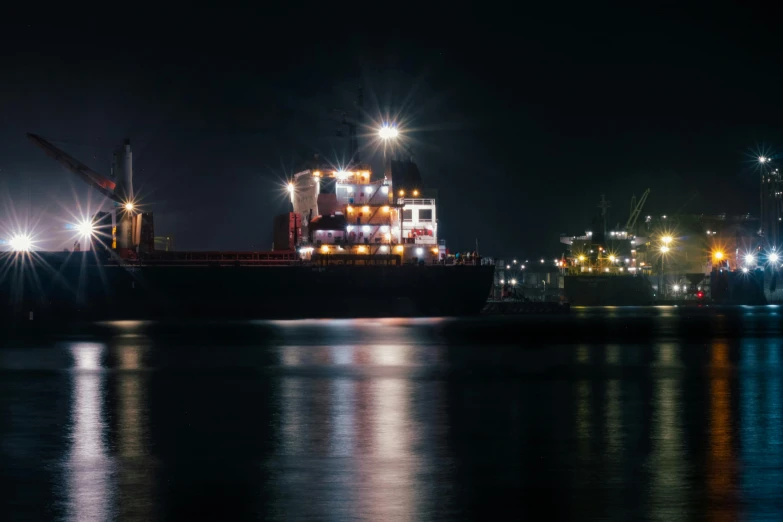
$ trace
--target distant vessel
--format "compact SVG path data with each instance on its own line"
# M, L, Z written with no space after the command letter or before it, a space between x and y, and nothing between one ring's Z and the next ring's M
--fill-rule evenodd
M650 267L640 259L637 253L637 246L645 243L646 238L637 236L633 233L637 221L649 193L649 188L638 201L634 197L631 204L631 213L625 227L609 231L606 224L608 203L603 196L599 205L600 211L591 228L581 236L561 236L561 242L569 246L569 252L558 264L563 275L563 292L566 301L573 305L597 306L610 305L649 305L655 301L655 295L647 274Z

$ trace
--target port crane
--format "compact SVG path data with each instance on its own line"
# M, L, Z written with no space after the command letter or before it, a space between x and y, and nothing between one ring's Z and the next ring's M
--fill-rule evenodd
M62 165L65 169L71 172L101 193L109 199L118 203L123 204L129 200L131 195L129 188L121 187L118 191L118 183L98 173L77 159L68 154L36 134L28 133L27 136L30 141L43 150L45 154L52 158Z
M123 255L129 255L141 242L145 243L145 250L154 250L153 241L152 217L151 213L142 214L135 211L132 178L132 154L130 141L126 139L122 147L115 152L112 165L113 180L98 173L77 159L57 147L39 135L27 133L28 139L66 169L74 174L114 203L119 212L115 212L114 219L112 248L116 248L122 251Z
M647 199L651 189L647 188L637 202L636 196L634 194L631 199L629 218L625 226L625 230L628 234L632 234L639 216Z

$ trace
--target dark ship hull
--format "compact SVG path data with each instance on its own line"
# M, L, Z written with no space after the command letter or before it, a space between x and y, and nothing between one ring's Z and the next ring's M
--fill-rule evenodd
M710 275L712 301L723 304L748 305L783 304L783 280L780 273L767 268L752 270L748 272L734 271L713 271Z
M330 318L416 316L460 316L480 313L491 290L494 270L493 266L389 265L361 266L339 265L316 266L304 265L270 266L149 265L125 266L96 263L91 251L53 259L6 262L6 272L0 281L4 320L37 320L80 320L198 318Z
M586 275L564 276L564 293L566 301L571 305L578 306L644 306L653 304L654 298L652 288L648 280L644 276Z

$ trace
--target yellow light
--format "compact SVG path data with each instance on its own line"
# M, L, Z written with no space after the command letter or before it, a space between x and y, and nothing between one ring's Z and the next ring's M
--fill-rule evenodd
M667 245L672 242L672 237L668 235L661 237L662 242L666 245Z
M579 261L583 262L585 260L585 256L584 255L580 255L578 259L579 259Z
M666 253L669 251L669 247L664 245L660 249L661 252L665 254Z
M359 246L357 250L358 250L359 253L366 253L367 251L367 247L363 246Z
M319 177L321 176L321 172L319 171L314 171L313 174L314 177Z
M439 252L437 247L433 248L432 247L432 252L437 255L438 253Z
M418 190L414 190L413 192L413 196L417 196L419 195L419 191Z
M404 190L400 190L399 193L400 196L404 196L405 195L405 191Z
M387 213L390 211L390 207L388 206L384 206L383 209L384 212Z
M329 253L329 249L330 250L328 245L323 245L321 248L321 252L324 253Z
M719 251L717 251L713 254L716 260L720 260L722 259L724 255L723 252Z
M402 253L404 251L404 247L403 245L399 245L395 247L395 249L396 251Z
M616 259L615 256L609 256L610 263L611 262L613 263L615 260Z
M352 206L347 206L347 212L351 213L354 210Z
M124 207L127 211L130 211L134 209L134 204L131 202L129 202L125 204Z
M362 208L362 212L369 212L369 206L363 206Z

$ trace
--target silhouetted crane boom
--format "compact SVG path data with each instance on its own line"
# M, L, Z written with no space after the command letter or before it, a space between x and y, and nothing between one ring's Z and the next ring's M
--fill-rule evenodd
M625 229L628 233L632 233L641 212L651 189L647 188L637 203L635 196L632 197L631 204L631 211L628 220L626 224Z
M122 202L119 196L115 194L116 183L92 170L88 166L56 147L52 144L39 136L28 132L27 136L31 141L39 147L49 156L57 161L65 168L79 177L84 181L95 188L102 194L113 201Z

